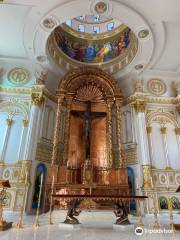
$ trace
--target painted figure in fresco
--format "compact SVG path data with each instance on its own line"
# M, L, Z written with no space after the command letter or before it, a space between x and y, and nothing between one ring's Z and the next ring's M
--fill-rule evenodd
M95 57L96 57L95 46L87 46L85 49L84 56L85 54L84 58L85 56L85 61L90 62L92 62Z
M128 46L130 42L130 29L126 29L118 38L110 40L106 43L102 43L98 42L96 44L94 43L89 45L89 43L88 42L84 42L74 41L68 38L61 32L56 31L56 36L57 42L59 46L63 51L65 53L70 57L76 60L83 62L92 63L96 63L105 62L110 60L116 57L124 55L126 53L126 49Z

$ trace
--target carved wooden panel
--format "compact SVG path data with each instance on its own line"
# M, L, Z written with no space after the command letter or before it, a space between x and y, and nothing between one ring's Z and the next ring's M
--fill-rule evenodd
M85 148L84 129L84 121L80 117L72 116L71 114L70 119L70 132L69 145L68 158L69 166L72 167L76 168L80 168L84 162L85 158Z
M99 167L104 167L106 162L107 157L106 154L107 151L106 146L106 117L99 117L92 120L92 124L91 141L91 159L93 163L94 166Z

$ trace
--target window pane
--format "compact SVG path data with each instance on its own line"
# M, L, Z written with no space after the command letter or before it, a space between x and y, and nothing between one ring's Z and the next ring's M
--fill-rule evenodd
M110 31L114 29L114 23L112 22L110 23L108 23L107 26L107 30Z
M80 32L84 32L85 30L85 29L84 25L78 25L78 29Z
M96 33L94 34L99 33L100 33L100 27L94 26L93 29L93 33Z
M67 21L66 19L66 24L71 27L72 23L72 22L69 18Z
M80 20L85 20L86 16L85 18L85 15L80 16L76 17Z
M101 16L97 15L92 17L94 19L92 20L96 22L100 21L100 17Z

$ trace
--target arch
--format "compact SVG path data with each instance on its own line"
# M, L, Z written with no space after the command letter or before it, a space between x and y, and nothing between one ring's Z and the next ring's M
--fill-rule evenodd
M178 123L175 118L174 115L169 112L154 111L147 114L147 125L150 126L153 122L157 122L161 124L171 123L175 128L179 128Z
M103 94L103 95L106 99L110 97L114 99L116 97L122 98L122 93L115 79L107 73L104 71L98 68L92 67L79 67L81 68L74 69L74 70L67 73L61 81L58 87L59 94L60 93L67 93L76 94L77 90L84 85L88 83L89 84L94 84Z
M0 104L0 112L5 112L9 114L12 119L13 117L13 116L21 114L23 115L23 119L26 120L28 120L29 116L28 118L28 111L24 105L23 104L11 101L5 101Z
M38 200L40 189L41 176L43 173L43 179L42 188L44 188L45 184L47 169L44 163L39 163L36 168L35 174L34 187L32 202L32 209L36 209L38 206ZM40 208L44 208L43 207L44 191L42 190L41 202L40 203Z

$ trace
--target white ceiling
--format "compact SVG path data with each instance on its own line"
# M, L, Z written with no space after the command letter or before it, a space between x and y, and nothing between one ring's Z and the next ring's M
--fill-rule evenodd
M163 79L168 85L173 81L179 81L180 71L180 0L140 0L136 1L132 0L118 0L116 1L110 1L113 5L112 14L119 15L120 20L122 16L122 21L131 25L130 27L137 33L145 27L151 29L151 38L140 42L139 56L137 56L129 67L122 72L117 73L115 76L119 81L126 94L129 95L132 91L132 87L130 83L133 79L138 78L138 73L143 79L143 76L157 77ZM46 40L52 30L42 29L42 20L50 16L54 19L57 25L66 19L76 15L86 14L91 14L90 9L90 4L96 0L53 0L49 1L39 0L8 0L0 4L0 65L3 66L4 62L9 62L13 61L14 64L17 59L18 64L24 65L23 61L31 62L30 66L37 62L37 55L46 55ZM50 71L50 80L52 84L48 84L52 91L56 89L57 83L65 70L57 68L52 62L47 60L41 64ZM142 72L138 72L133 68L137 64L143 64L145 67ZM148 77L144 77L145 81ZM123 8L125 5L127 9Z

